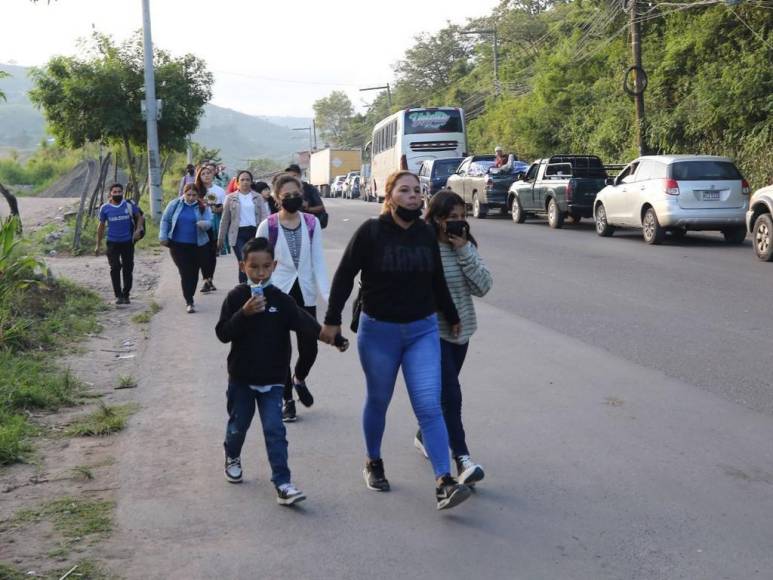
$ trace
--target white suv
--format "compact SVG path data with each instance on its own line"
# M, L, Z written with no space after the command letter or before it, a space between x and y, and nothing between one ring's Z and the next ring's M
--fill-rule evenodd
M690 155L643 156L628 164L612 182L598 193L594 202L594 216L597 234L604 237L611 236L616 227L641 228L645 243L658 244L664 240L667 232L676 238L684 236L688 230L720 230L729 244L741 244L746 236L746 212L749 207L750 188L731 159L723 157Z
M750 208L747 214L747 225L749 233L752 234L753 245L755 253L760 260L767 261L773 261L773 184L756 191L752 197L750 203Z

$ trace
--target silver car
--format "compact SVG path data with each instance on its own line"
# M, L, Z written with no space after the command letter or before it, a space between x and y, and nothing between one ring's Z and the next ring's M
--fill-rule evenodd
M594 202L594 219L598 236L609 237L617 227L641 228L645 243L660 244L668 233L675 238L683 237L690 230L720 230L729 244L741 244L746 236L746 213L749 207L750 187L731 159L723 157L690 155L642 156L629 164L603 189L598 193Z
M757 190L750 200L750 208L746 216L746 220L748 231L752 236L754 252L760 260L767 261L773 261L773 185Z

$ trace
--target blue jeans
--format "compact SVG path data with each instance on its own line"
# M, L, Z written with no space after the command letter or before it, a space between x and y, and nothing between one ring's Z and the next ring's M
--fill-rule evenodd
M258 228L251 226L239 227L237 238L233 247L235 256L238 262L242 262L242 248L247 241L255 237ZM240 283L247 283L247 276L239 269L238 278Z
M233 458L240 457L242 447L257 406L261 421L268 458L272 471L272 481L277 487L292 480L288 464L288 446L285 427L282 421L282 386L274 386L267 394L252 390L246 384L230 381L227 390L227 411L229 416L224 444L226 456Z
M459 382L459 376L467 354L469 343L461 345L442 340L440 341L441 349L442 384L441 403L446 426L448 431L450 448L454 457L462 455L469 455L461 416L462 402L461 386Z
M358 347L361 364L366 375L367 396L363 414L363 422L368 458L379 459L387 412L393 393L398 370L402 368L410 400L421 430L424 444L437 477L450 473L450 464L448 446L448 435L441 408L441 362L437 317L433 315L410 323L394 323L379 321L362 312L358 334Z

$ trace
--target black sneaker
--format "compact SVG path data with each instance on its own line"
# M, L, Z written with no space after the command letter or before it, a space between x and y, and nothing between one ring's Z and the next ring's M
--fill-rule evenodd
M130 299L128 292L127 294L124 294L123 298L124 304L131 304Z
M366 484L369 490L378 491L390 491L390 485L385 476L383 462L384 461L381 459L367 461L363 473Z
M207 293L211 291L212 290L211 285L209 281L205 281L200 291L202 293Z
M125 304L125 300L123 296L117 296L115 302L116 305L120 305Z
M305 381L296 382L296 378L293 378L293 385L298 395L298 400L306 407L310 407L314 404L314 399L307 386Z
M213 283L213 282L210 281L209 283L210 291L216 291L217 289Z
M451 474L445 474L436 490L437 509L441 510L453 508L469 498L471 494L471 490L468 486L460 484L449 475Z
M286 483L277 487L277 502L281 505L290 506L300 502L306 499L305 494L299 490L291 483Z
M292 401L285 401L282 412L282 418L283 422L294 422L297 420L295 402L291 400Z
M484 479L485 475L484 471L481 466L473 462L469 455L462 455L454 458L456 464L458 475L457 479L460 484L471 486Z
M225 479L231 483L242 483L242 470L240 458L232 458L226 457L225 462Z
M416 435L414 439L414 445L424 457L428 459L428 454L423 444L423 437L421 431L422 430L418 430Z

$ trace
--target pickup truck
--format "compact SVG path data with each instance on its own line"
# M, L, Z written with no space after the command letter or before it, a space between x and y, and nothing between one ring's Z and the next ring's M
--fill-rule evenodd
M551 228L561 228L566 217L571 217L574 223L578 223L583 217L592 217L595 196L607 184L607 172L602 162L597 156L579 155L558 155L535 161L525 173L519 175L509 189L507 203L514 222L521 224L530 216L547 216L548 222Z
M476 218L485 218L491 209L497 209L505 216L510 206L507 202L509 189L519 173L526 169L526 163L514 159L503 168L495 168L495 155L478 155L465 158L454 173L449 176L445 187L460 195L468 206L472 206L472 215Z

